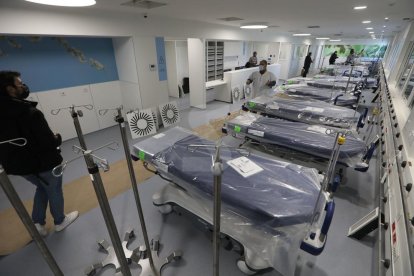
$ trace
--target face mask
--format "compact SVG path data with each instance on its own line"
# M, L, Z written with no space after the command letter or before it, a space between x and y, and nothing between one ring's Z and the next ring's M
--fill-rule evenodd
M22 93L19 97L19 99L25 99L29 96L30 92L30 91L29 87L25 84L23 84L22 87Z
M265 69L263 65L260 65L259 67L259 71L264 71Z

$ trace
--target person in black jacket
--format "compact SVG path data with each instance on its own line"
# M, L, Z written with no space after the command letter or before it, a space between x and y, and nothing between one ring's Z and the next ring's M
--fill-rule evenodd
M303 68L302 73L302 77L306 77L306 76L308 72L312 62L313 62L311 56L311 54L313 53L309 52L305 59Z
M337 51L336 51L330 56L329 60L329 64L332 65L334 65L337 58L338 58L337 53Z
M7 71L0 71L0 141L3 141L16 138L25 138L28 142L23 148L8 144L0 144L0 163L4 168L7 174L18 175L22 176L36 186L32 215L32 219L37 229L42 236L46 236L47 232L45 228L46 209L48 204L50 205L50 211L54 219L55 231L59 232L72 223L79 216L77 211L72 212L67 215L64 214L64 201L62 187L62 177L55 177L52 173L52 169L61 163L63 159L58 148L62 141L59 134L54 134L49 127L42 112L36 108L37 103L25 100L29 94L29 88L22 82L19 72Z

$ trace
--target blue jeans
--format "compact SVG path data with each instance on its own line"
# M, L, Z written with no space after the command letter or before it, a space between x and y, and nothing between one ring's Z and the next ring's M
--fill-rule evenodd
M32 219L34 223L38 223L43 226L46 222L46 211L48 203L50 204L50 211L54 219L54 224L57 225L62 223L65 217L64 210L64 201L62 187L62 177L56 177L52 175L52 170L36 174L24 175L23 177L37 187L35 192L32 215Z

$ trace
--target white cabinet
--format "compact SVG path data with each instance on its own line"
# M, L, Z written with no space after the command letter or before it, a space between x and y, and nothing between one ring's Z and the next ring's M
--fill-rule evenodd
M206 41L205 50L206 59L205 57L206 65L206 81L219 80L223 79L224 53L224 41Z
M90 89L94 106L95 112L97 116L99 124L99 128L101 129L109 127L115 125L114 115L117 111L110 111L103 115L99 115L99 110L106 109L113 109L122 106L122 98L120 90L120 85L119 81L112 81L114 82L109 82L94 84L90 85Z
M61 134L64 141L65 140L76 137L76 133L70 113L69 109L63 109L56 115L54 115L50 112L57 109L69 107L73 105L89 105L93 106L93 103L89 86L87 85L82 86L46 91L37 93L40 102L45 116L52 130ZM98 120L94 110L90 110L83 108L78 108L83 111L83 116L79 118L80 123L84 134L98 130L99 128Z

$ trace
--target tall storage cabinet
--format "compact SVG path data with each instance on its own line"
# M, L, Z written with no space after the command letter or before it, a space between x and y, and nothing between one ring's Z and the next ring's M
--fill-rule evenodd
M220 80L223 79L223 71L224 49L224 42L222 41L206 41L206 45L205 49L206 53L206 81Z

